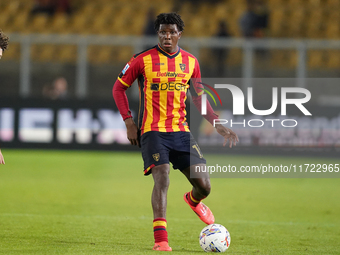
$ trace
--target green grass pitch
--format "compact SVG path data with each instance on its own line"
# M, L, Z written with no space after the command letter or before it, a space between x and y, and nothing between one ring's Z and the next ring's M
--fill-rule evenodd
M151 197L153 183L152 176L144 177L142 173L142 161L140 153L107 152L48 151L38 150L8 150L4 149L6 165L0 167L0 254L153 254L160 253L151 250L153 243ZM244 179L212 178L212 194L206 199L206 203L213 211L217 222L227 227L231 234L231 245L225 254L340 254L340 179L265 179ZM172 170L170 174L170 186L168 196L168 225L169 241L174 254L204 254L198 244L198 235L204 225L191 210L183 200L183 193L190 190L190 185L180 172ZM239 165L245 162L300 163L340 163L338 159L331 159L246 156L229 156L223 155L223 159L235 165ZM206 155L207 161L212 162L222 156Z

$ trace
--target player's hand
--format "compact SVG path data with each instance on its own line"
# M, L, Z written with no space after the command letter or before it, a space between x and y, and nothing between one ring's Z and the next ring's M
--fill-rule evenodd
M131 144L132 145L138 145L136 146L140 147L140 144L138 134L138 129L132 118L129 118L125 120L125 124L127 129L127 137Z
M237 134L230 129L220 124L216 124L215 127L218 133L224 137L224 141L223 146L225 146L229 139L229 146L231 149L232 145L236 146L236 142L239 142L239 138L238 138Z
M0 164L5 164L4 158L1 152L1 149L0 151Z

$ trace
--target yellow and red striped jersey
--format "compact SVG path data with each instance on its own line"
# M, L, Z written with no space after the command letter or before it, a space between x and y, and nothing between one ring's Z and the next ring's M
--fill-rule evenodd
M201 79L200 67L198 61L193 55L178 47L178 51L174 53L170 54L166 52L158 45L133 56L123 69L118 78L121 83L128 87L131 86L135 79L138 79L140 101L138 121L138 126L141 130L141 134L151 131L167 132L190 131L186 121L186 112L185 108L186 94L189 87L188 81L192 78ZM198 95L203 94L202 90L196 89L200 85L196 81L192 85Z

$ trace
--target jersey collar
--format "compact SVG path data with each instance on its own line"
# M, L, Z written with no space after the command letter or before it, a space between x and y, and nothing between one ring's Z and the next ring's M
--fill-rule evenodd
M179 53L180 52L180 48L178 45L178 49L177 51L173 53L169 53L163 50L159 44L156 46L156 47L158 51L167 57L171 59L176 57Z

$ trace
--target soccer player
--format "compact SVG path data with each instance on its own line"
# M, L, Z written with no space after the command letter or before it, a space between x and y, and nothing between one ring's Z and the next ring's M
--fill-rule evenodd
M4 158L1 152L1 148L0 150L0 164L5 164Z
M154 181L154 186L152 194L152 205L154 218L153 223L155 243L153 250L168 251L172 250L168 243L167 224L166 217L167 195L169 181L170 161L175 169L179 169L186 177L193 186L191 191L184 194L185 201L204 223L209 224L214 223L214 217L210 209L200 201L210 195L210 184L209 173L204 173L198 178L190 178L190 170L198 166L204 167L206 162L196 142L191 134L185 118L186 114L185 107L186 93L189 87L196 107L201 108L202 85L199 83L201 75L198 61L195 57L178 46L178 42L181 37L185 25L178 13L163 13L157 16L155 27L159 40L159 44L147 50L134 55L121 72L113 87L113 96L127 129L127 137L132 145L137 145L141 147L144 164L144 175L152 174ZM138 78L140 94L140 106L138 118L138 126L134 123L125 92L131 85ZM230 147L238 141L237 135L231 130L221 125L216 125L216 131L224 137L224 146L229 139ZM211 123L218 118L211 106L207 103L207 113L204 117Z
M7 49L9 39L8 36L7 36L3 33L1 29L0 30L0 60L2 57L3 52ZM4 158L1 152L1 148L0 150L0 164L5 164Z

